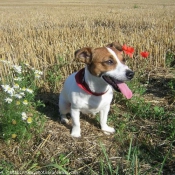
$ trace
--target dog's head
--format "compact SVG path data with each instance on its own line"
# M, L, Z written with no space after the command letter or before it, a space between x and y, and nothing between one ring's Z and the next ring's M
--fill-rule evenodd
M127 65L125 65L125 60L123 56L122 46L116 42L112 42L114 43L109 44L105 47L95 48L87 47L80 49L75 52L75 57L77 60L87 64L89 72L93 75L101 78L107 83L112 86L115 90L118 90L118 84L120 84L124 81L131 80L134 76L134 72L129 69Z
M129 69L127 65L125 65L125 60L123 56L122 46L119 44L115 42L110 44L109 44L105 47L95 48L87 47L80 49L75 52L75 58L79 61L87 64L90 72L92 74L99 77L108 76L116 79L120 81L125 81L130 80L133 78L134 74L134 72Z

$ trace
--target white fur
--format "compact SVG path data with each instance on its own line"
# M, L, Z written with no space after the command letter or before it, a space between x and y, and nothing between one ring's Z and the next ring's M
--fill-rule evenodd
M116 69L112 70L107 72L106 75L109 75L116 78L118 80L123 81L127 81L128 79L126 76L125 72L127 71L125 70L129 70L128 66L124 64L122 64L113 50L109 48L106 49L113 55L113 56L117 61L118 64L117 65Z

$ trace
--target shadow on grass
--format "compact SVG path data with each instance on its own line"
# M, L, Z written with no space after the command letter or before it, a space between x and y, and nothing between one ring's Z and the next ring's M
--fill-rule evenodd
M173 78L167 78L155 77L157 78L153 77L155 78L151 78L147 87L147 89L146 93L150 93L157 97L161 98L170 96L170 94L171 96L173 92L174 94L175 84L175 79Z
M51 93L42 92L44 93L38 93L36 97L36 100L40 100L43 104L44 102L45 107L38 107L37 110L41 113L43 114L50 119L61 124L60 117L58 101L59 103L59 93L55 93L49 92ZM88 122L90 124L98 128L100 128L99 122L97 120L94 116L90 115L82 114L81 112L80 116L80 120L81 119ZM64 126L71 130L72 127L70 123L68 124L64 124ZM67 116L70 121L71 119L70 114L67 115Z
M151 167L155 167L155 169L159 169L160 172L167 175L172 175L173 172L175 172L175 160L173 158L172 153L172 149L171 145L157 146L153 146L142 143L139 147L140 152L140 156L139 157L142 162L142 158L145 162L145 160L150 163Z
M46 107L38 107L37 109L40 113L44 114L44 115L52 120L57 121L59 121L59 112L58 103L59 97L59 93L45 92L41 92L36 95L36 100L40 100L45 106Z

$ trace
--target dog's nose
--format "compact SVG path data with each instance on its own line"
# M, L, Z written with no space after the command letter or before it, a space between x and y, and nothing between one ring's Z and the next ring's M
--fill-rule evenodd
M126 72L126 76L130 81L134 76L134 72L130 70L127 70Z

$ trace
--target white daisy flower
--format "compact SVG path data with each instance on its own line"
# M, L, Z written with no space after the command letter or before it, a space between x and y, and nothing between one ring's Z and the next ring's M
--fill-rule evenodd
M14 84L13 87L13 88L18 89L19 87L19 85L18 84Z
M26 100L24 100L23 103L24 105L28 105L28 101Z
M24 87L20 90L25 91L26 91L26 88Z
M31 89L26 88L26 92L30 93L31 95L33 92L33 90Z
M32 117L28 117L27 120L28 125L29 124L32 123Z
M22 97L23 96L19 94L15 94L14 97L18 98L16 99L21 99Z
M5 92L7 92L7 89L11 87L8 85L1 85Z
M39 74L35 74L35 78L39 79L41 76Z
M43 75L43 72L38 70L35 70L34 74L35 73L36 74Z
M0 59L1 62L3 63L10 64L12 62L2 59Z
M29 66L30 66L29 63L24 63L24 65Z
M7 91L8 94L12 96L13 96L14 92L14 88L9 88Z
M17 65L13 65L13 68L15 71L16 72L20 74L21 74L22 68L22 67Z
M6 102L10 104L12 101L12 99L10 98L6 98L5 101Z
M12 88L8 85L1 85L5 92L6 92L12 96L14 93L14 88Z
M24 92L22 92L18 93L22 96L25 96Z
M15 76L14 81L22 81L22 78L20 77L16 77Z
M22 120L26 120L28 118L26 113L24 112L22 112L21 116L22 114Z

